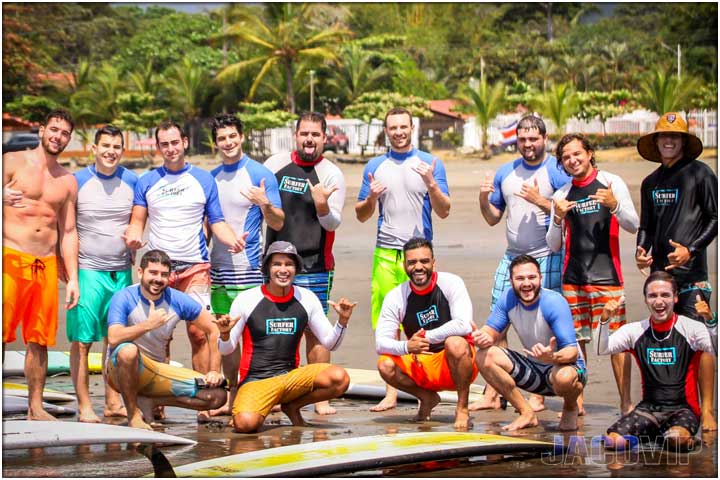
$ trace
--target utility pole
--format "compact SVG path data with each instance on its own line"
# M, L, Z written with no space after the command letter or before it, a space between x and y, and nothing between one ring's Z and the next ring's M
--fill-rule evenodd
M310 76L310 111L315 111L314 106L314 76L315 72L314 70L310 70L309 72Z
M680 80L681 76L681 47L679 43L677 45L677 72L678 80Z

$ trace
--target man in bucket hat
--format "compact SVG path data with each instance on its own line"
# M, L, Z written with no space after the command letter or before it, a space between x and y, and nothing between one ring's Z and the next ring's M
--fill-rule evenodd
M234 430L239 433L257 432L274 405L279 404L294 426L304 425L300 410L303 406L339 397L349 387L349 376L343 368L327 363L313 363L298 368L298 348L306 327L310 329L324 347L332 352L340 346L355 304L342 297L338 303L328 302L338 314L338 321L333 327L328 320L318 297L309 289L293 285L294 276L302 267L302 259L293 244L277 240L269 246L261 269L268 278L268 283L239 293L233 302L229 313L215 321L220 331L219 348L221 354L229 355L237 348L242 337L242 348L238 391L232 407Z
M653 132L638 139L637 148L641 156L650 161L661 163L660 167L643 180L641 188L641 217L637 240L636 263L641 272L648 268L652 271L664 270L673 275L678 285L678 300L673 308L676 314L704 321L694 308L698 295L709 303L712 291L708 278L706 248L717 237L717 180L715 174L706 164L696 160L703 149L700 139L688 132L687 124L678 112L669 112L660 117ZM715 364L713 356L703 354L700 358L699 381L702 404L702 430L717 430L717 423L713 414L714 372Z

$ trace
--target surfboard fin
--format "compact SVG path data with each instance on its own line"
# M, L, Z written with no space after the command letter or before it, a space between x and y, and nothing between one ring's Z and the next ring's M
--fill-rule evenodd
M155 478L176 478L177 476L171 464L162 452L153 444L138 444L136 447L137 451L147 457L150 461L153 467Z

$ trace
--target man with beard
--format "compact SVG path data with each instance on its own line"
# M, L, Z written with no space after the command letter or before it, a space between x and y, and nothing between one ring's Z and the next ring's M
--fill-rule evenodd
M126 406L129 427L152 429L148 422L152 422L154 407L167 405L200 410L219 408L226 402L226 391L221 386L224 380L220 372L220 355L217 347L218 331L209 312L190 296L168 286L171 272L171 260L163 251L151 250L143 255L138 269L139 283L125 288L113 295L108 312L108 340L110 345L106 361L107 375L113 387L120 391ZM182 320L192 323L206 337L209 348L209 371L204 374L189 369L171 366L165 362L166 352L176 326Z
M502 426L503 430L513 431L538 425L536 413L518 389L545 396L555 395L563 398L564 404L558 429L566 431L577 429L578 408L577 400L586 382L585 362L578 347L569 306L561 294L543 287L540 265L532 256L519 255L512 260L509 267L511 287L505 291L493 308L485 326L472 332L473 341L478 348L476 361L480 372L487 382L512 404L519 413L519 417L508 425ZM510 325L514 327L526 355L496 345L501 335Z
M689 133L687 125L679 113L670 112L663 115L656 124L655 131L640 138L637 144L638 151L644 159L662 164L643 180L641 187L641 215L637 241L636 264L643 271L649 267L651 271L663 270L673 275L678 285L678 300L673 307L677 313L702 322L702 318L694 308L698 294L709 303L713 289L708 280L707 258L706 249L717 236L718 214L717 178L709 166L697 160L704 148L699 138ZM702 402L702 427L704 431L717 430L717 422L713 413L716 359L704 353L700 360L699 382Z
M521 254L529 255L535 258L540 264L544 287L561 293L562 253L551 253L545 238L550 220L549 216L552 194L571 179L562 169L556 158L544 151L547 138L546 127L542 119L533 115L529 115L520 119L517 125L517 145L522 157L500 167L493 179L487 172L480 186L479 201L482 215L490 227L498 224L506 210L506 235L508 246L495 273L491 299L491 310L505 290L510 288L509 265L513 258ZM482 400L471 405L470 410L496 409L501 407L501 399L488 387ZM545 408L541 397L533 396L530 401L537 412ZM503 347L507 345L504 334L500 340Z
M552 251L560 251L565 246L562 293L569 303L575 324L576 333L584 358L587 358L586 344L592 340L592 331L596 326L605 303L612 299L618 299L624 295L623 278L620 263L619 228L635 234L640 223L626 184L620 177L597 169L594 150L588 139L581 134L566 134L558 143L556 152L564 170L574 178L553 195L552 220L546 239ZM630 396L631 376L630 356L619 352L610 358L620 398L621 413L626 415L632 408ZM609 327L613 332L626 322L624 306L616 313L615 320ZM580 415L584 415L582 395L578 398Z
M391 147L388 152L369 161L364 170L362 183L355 209L358 220L364 222L371 218L377 206L379 211L376 243L371 280L371 314L372 328L376 327L384 299L388 292L408 279L404 268L403 245L413 237L422 237L431 241L433 236L431 216L433 211L441 218L446 218L450 211L450 201L445 169L442 161L413 147L412 142L413 123L411 114L407 109L397 107L390 110L385 116L384 125L385 136L390 139ZM397 401L397 390L388 386L385 398L370 411L382 411L395 408Z
M708 355L714 359L717 354L708 330L703 323L677 314L674 308L678 300L678 286L673 276L663 270L656 270L649 275L644 284L643 293L650 315L648 319L624 325L611 336L607 325L623 303L624 299L609 301L604 307L598 327L598 354L604 355L622 352L630 352L637 361L643 382L643 399L636 407L608 428L605 440L606 447L625 449L631 440L667 441L672 450L693 448L700 441L694 437L699 428L700 407L695 386L700 355Z
M385 296L376 331L376 352L381 355L378 361L378 370L388 385L411 394L418 398L420 402L416 421L428 421L432 410L440 401L437 391L456 390L458 397L454 427L460 430L467 430L470 426L468 407L469 389L478 372L475 362L475 349L470 338L472 327L472 304L464 283L460 277L446 272L434 272L435 261L431 241L415 236L403 246L405 272L410 280L396 287ZM397 332L401 325L408 341L397 340Z
M120 165L124 147L123 132L113 125L105 125L96 132L92 150L95 155L95 163L75 173L78 186L77 215L77 227L79 239L79 285L81 293L78 305L67 313L67 338L72 343L70 361L73 382L78 398L79 422L99 423L100 419L93 411L88 386L88 354L94 342L103 341L103 353L107 351L107 315L109 302L115 292L132 284L133 251L129 250L122 238L130 218L137 175ZM105 403L104 416L126 416L119 393L108 385L105 377Z
M335 263L332 251L336 229L340 226L345 198L345 181L340 169L322 156L327 127L324 115L316 112L302 112L297 120L295 136L296 151L278 154L267 159L264 165L274 173L278 183L285 221L280 231L268 228L266 234L267 245L279 240L288 242L294 245L302 259L302 265L295 278L295 285L308 288L319 297L326 315L328 311L328 301L332 285ZM306 330L305 334L308 363L325 363L330 361L330 352L320 344L311 331ZM334 414L335 410L326 401L315 405L316 412L320 414Z
M338 314L338 320L334 327L330 324L316 295L309 289L294 285L293 279L304 261L291 243L278 241L269 245L263 264L263 272L268 278L267 284L240 293L233 302L229 315L215 321L220 331L219 350L225 356L237 350L242 337L242 355L239 387L232 409L234 430L239 433L252 433L258 430L273 407L279 404L294 426L305 426L300 410L304 406L336 398L346 391L349 385L349 376L343 368L326 363L315 363L298 367L299 356L298 351L303 332L310 330L326 349L335 350L340 346L355 304L342 297L338 303L327 301Z
M217 317L228 314L233 300L241 291L261 285L263 281L261 269L262 243L261 227L264 219L270 229L281 230L284 219L276 178L268 168L245 155L242 149L244 138L242 121L234 114L218 114L210 124L213 138L221 157L222 164L210 172L217 183L219 201L226 221L238 236L247 233L245 250L234 254L225 245L213 243L210 259L211 295L212 310ZM210 412L211 415L229 414L235 390L240 357L234 355L229 357L223 357L223 369L229 381L231 390L227 404L219 410Z
M56 420L42 408L42 396L47 370L47 347L55 345L58 320L58 276L66 282L65 308L70 309L76 306L79 297L78 276L78 239L76 225L75 207L77 196L77 183L73 175L58 163L58 157L70 141L74 126L73 120L65 110L54 110L47 115L38 132L40 141L38 147L30 151L14 152L3 155L3 355L7 343L16 340L16 329L21 323L23 340L27 347L24 370L29 389L28 420ZM61 255L59 264L57 255Z

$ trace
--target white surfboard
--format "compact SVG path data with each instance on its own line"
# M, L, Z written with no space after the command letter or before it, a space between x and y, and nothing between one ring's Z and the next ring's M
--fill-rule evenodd
M28 399L25 397L12 396L8 395L3 395L2 408L3 415L7 415L26 414L28 409ZM66 406L61 406L50 403L43 402L43 408L49 413L54 416L65 415L75 415L77 411L74 407Z
M385 383L380 376L378 370L373 370L346 368L345 369L350 377L350 385L344 396L379 400L385 397ZM457 403L457 392L453 391L443 391L438 392L441 402L446 403ZM471 384L470 389L469 401L473 402L481 399L482 393L484 387L479 385ZM398 400L405 401L417 401L417 398L405 392L398 391Z
M258 477L267 476L310 477L360 471L371 468L375 469L387 466L480 455L520 452L537 452L552 451L554 444L530 440L522 438L467 432L413 432L406 433L349 438L279 447L213 459L175 467L174 472L179 477Z
M141 429L115 425L72 422L38 421L3 421L3 440L2 444L4 449L17 449L45 447L83 445L117 443L159 443L171 445L193 445L197 443L193 440L168 434Z
M4 395L20 397L29 397L28 385L8 382L3 382L3 393ZM51 389L45 388L43 391L43 401L52 402L63 402L72 401L76 400L75 396Z

